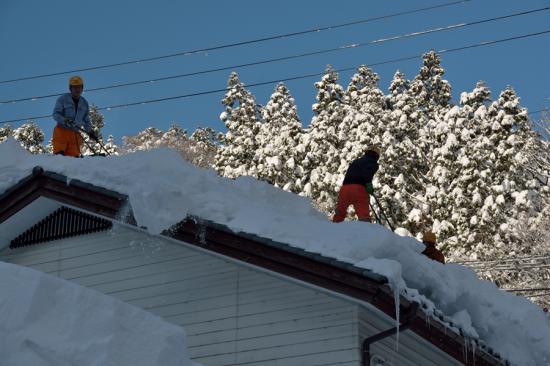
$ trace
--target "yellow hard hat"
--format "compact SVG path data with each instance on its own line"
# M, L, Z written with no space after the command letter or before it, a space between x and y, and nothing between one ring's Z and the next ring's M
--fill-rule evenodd
M69 82L69 86L83 86L84 84L82 78L78 76L74 76L70 78Z

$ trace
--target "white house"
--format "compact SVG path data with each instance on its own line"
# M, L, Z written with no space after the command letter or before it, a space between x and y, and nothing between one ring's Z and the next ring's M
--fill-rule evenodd
M99 291L163 317L167 321L185 327L189 352L193 360L205 366L248 365L252 366L297 365L328 366L391 365L395 366L494 365L507 364L494 352L480 343L474 349L475 341L462 335L462 330L439 312L430 317L415 303L399 298L400 327L398 343L396 337L396 308L393 294L385 278L370 271L285 244L250 234L236 233L223 225L196 217L181 217L179 224L167 229L160 235L152 235L136 225L127 196L35 167L33 174L13 185L0 196L0 249L0 260L34 268Z

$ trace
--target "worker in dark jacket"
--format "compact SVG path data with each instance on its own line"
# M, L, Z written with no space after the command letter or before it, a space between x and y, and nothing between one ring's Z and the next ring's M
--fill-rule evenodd
M344 181L339 193L338 200L333 221L338 223L344 221L349 206L353 205L356 213L360 221L364 221L371 222L369 204L369 194L373 194L372 180L378 169L378 161L380 154L380 149L377 147L371 147L366 152L364 156L352 162L347 170Z
M445 258L443 254L436 246L436 237L434 233L430 231L426 231L423 236L423 243L426 247L422 254L433 260L437 261L444 264L445 262Z

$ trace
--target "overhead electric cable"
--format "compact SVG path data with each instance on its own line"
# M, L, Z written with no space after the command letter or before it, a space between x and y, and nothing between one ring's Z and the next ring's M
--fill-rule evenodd
M518 261L534 259L543 258L550 258L550 252L546 253L544 253L533 255L533 254L516 257L512 257L496 259L486 260L474 260L458 261L454 263L464 264L474 263L473 264L479 263L483 264L488 263L498 263L503 262Z
M167 101L188 98L205 95L226 92L228 88L219 89L192 93L162 98L146 100L102 107L97 110L109 110ZM516 36L495 40L482 42L465 46L434 51L440 54L458 52L464 50L482 47L510 41L528 38L550 33L550 28L548 30ZM245 85L250 88L266 85L303 79L324 75L324 71L319 73L315 73L279 79L263 82L249 84ZM420 58L422 54L418 55L410 56L369 64L369 66L374 66L393 63ZM51 118L51 115L43 115L41 116L35 116L17 119L7 120L0 123L14 123L40 119ZM341 72L354 70L358 67L354 66L335 70L337 72Z
M344 23L321 27L283 34L279 34L255 39L247 40L239 42L223 44L215 46L186 51L180 51L175 53L114 63L95 66L79 68L51 73L28 76L5 80L1 80L0 84L10 83L27 80L43 78L95 70L105 69L160 60L171 58L196 54L258 43L294 37L312 33L317 33L355 25L407 15L418 13L470 2L472 0L460 0L447 3L426 7L420 8L363 19L353 21Z
M550 291L550 287L541 287L539 288L517 288L507 289L503 288L503 290L505 290L509 292L523 292L542 291Z
M545 108L543 109L537 110L529 113L529 115L532 115L541 113L546 112L550 112L550 108Z
M474 260L460 261L454 262L459 264L478 265L484 265L497 264L507 262L516 262L530 260L546 259L550 259L550 253L542 253L537 255L530 255L514 257L510 257L498 259L490 260Z
M177 79L223 71L243 68L285 61L307 57L353 49L380 44L387 42L401 40L441 32L453 30L485 23L507 19L550 10L550 6L541 8L490 18L464 23L460 23L419 31L377 39L365 42L345 45L337 47L292 55L246 63L203 70L151 79L122 83L99 87L87 89L86 93L106 90L141 85L151 84L164 81ZM8 100L0 101L0 104L12 104L25 101L32 101L56 97L60 96L65 93L54 93L39 96L25 97Z

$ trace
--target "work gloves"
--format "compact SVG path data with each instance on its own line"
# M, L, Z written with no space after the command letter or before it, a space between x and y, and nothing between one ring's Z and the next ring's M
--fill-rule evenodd
M68 117L65 117L64 119L64 123L66 127L71 128L73 125L74 124L72 119Z
M70 128L75 130L76 131L82 131L76 125L75 127L74 121L68 117L65 117L64 119L64 123L67 128ZM99 138L96 132L92 129L90 129L90 130L86 132L90 138L94 141L98 142L99 140Z
M374 195L374 190L373 183L371 182L367 183L366 183L365 187L368 194L372 195L373 193Z

